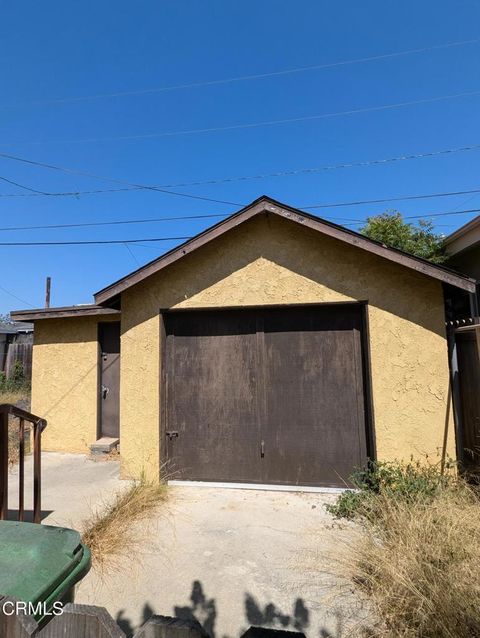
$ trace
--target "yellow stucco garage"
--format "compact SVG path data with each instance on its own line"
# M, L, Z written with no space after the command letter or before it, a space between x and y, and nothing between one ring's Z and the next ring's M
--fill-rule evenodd
M347 468L370 457L396 459L455 456L455 434L449 399L449 366L444 314L444 285L452 286L469 293L475 289L472 280L384 246L355 233L264 197L243 210L95 295L95 305L12 313L16 320L35 321L31 411L48 420L44 449L84 452L102 435L102 400L117 401L123 476L160 476L162 463L176 476L183 479L323 485L341 485ZM119 327L120 346L102 346L99 329L109 334L106 324ZM103 384L101 376L118 364L118 396Z

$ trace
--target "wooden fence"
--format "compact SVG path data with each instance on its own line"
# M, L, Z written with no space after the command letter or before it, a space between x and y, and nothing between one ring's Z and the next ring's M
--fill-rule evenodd
M8 343L5 365L5 372L7 377L9 377L12 371L14 364L18 361L22 363L23 373L26 379L31 379L32 363L32 355L33 343L22 343L14 342L9 344Z
M40 629L33 617L22 613L14 614L16 600L0 596L0 638L127 638L126 634L119 627L105 609L100 607L67 603L63 608L63 614L51 617L53 618ZM132 638L211 638L198 622L194 620L184 620L174 617L158 616L154 615L141 626ZM255 627L250 627L246 632L242 634L241 638L270 638L274 636L281 638L305 638L303 633Z

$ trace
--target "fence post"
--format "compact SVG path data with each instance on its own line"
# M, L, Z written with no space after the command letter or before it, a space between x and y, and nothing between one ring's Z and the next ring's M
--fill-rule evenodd
M33 470L34 474L33 501L33 523L41 523L41 433L45 423L43 420L39 420L34 423L33 428L34 447L33 452Z
M4 410L0 410L0 520L6 520L8 516L8 433L8 412Z

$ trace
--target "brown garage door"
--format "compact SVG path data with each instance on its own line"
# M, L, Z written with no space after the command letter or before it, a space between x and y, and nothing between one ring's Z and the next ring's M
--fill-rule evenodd
M361 338L361 307L355 303L325 306L166 313L165 318L166 337L165 378L166 405L165 430L169 468L179 478L193 480L279 484L341 486L353 469L365 463L367 454Z

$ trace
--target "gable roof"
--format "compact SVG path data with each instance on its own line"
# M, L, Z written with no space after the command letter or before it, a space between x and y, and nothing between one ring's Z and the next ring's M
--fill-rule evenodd
M281 203L266 196L262 196L236 213L207 229L184 243L94 294L96 304L112 304L122 292L180 259L237 226L258 215L266 213L276 215L317 231L323 234L372 253L438 280L469 292L475 292L475 280L443 266L435 265L428 261L382 244L354 231Z

